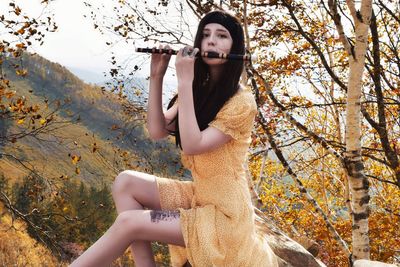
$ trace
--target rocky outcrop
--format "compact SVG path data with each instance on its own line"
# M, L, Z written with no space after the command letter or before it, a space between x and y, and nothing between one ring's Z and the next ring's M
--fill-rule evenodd
M284 233L269 219L259 210L255 208L256 214L256 224L259 231L260 231L266 234L264 235L273 251L278 256L279 266L282 267L326 267L326 265L316 258L300 244L289 237ZM313 249L315 250L315 246Z
M363 260L359 260L355 261L353 267L397 267L397 265L393 264L382 263L382 262L366 260L362 259Z

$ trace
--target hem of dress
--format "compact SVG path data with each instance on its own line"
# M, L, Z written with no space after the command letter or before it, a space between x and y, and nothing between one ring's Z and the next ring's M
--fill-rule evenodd
M180 228L185 246L184 247L180 246L177 246L183 248L186 250L187 260L193 267L192 261L189 259L188 254L188 243L189 245L187 226L187 217L185 213L188 211L182 208L178 208L178 209L180 216ZM161 197L161 193L160 186L161 179L165 179L166 178L156 177L155 175L158 193L160 197L160 204L161 210L168 210L163 207L163 202Z
M161 194L160 186L159 182L159 178L155 176L156 183L158 195L159 195L160 203L160 208L161 210L165 210L162 203Z
M188 225L186 213L188 211L182 208L179 208L180 218L180 227L181 231L185 246L186 251L187 261L193 266L192 260L190 258L188 254L189 248L188 232L187 227Z

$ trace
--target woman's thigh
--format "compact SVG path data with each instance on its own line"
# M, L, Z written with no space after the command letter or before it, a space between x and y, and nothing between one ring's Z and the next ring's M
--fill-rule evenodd
M114 199L118 198L120 195L124 194L128 195L132 197L144 207L157 210L161 210L160 199L156 178L156 176L145 173L131 170L127 170L120 173L116 178L113 185L113 193Z
M181 229L180 219L180 215L178 211L145 210L129 210L121 213L117 218L117 222L124 228L121 229L131 229L134 241L140 240L143 241L155 241L173 245L184 246L185 245Z

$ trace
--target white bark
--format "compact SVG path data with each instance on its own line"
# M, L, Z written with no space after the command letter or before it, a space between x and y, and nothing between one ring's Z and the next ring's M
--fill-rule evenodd
M352 207L353 230L352 235L353 261L360 259L369 259L370 249L369 243L368 228L369 202L368 181L363 171L364 167L361 156L361 104L362 78L365 65L365 56L368 44L368 38L369 26L372 9L372 0L363 0L361 4L361 10L356 13L351 5L351 1L347 1L351 10L355 24L355 44L354 48L349 56L350 72L349 71L346 113L346 153L345 158L352 197L351 201Z

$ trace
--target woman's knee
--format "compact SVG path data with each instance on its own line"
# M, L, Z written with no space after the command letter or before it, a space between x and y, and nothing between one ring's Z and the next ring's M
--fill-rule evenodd
M133 171L125 170L118 174L114 181L112 188L112 191L113 195L117 193L120 193L127 190L133 194L132 189L135 189L137 182L138 178L139 179L139 173L135 171Z
M123 229L124 232L132 238L132 241L134 241L136 235L140 232L142 228L141 225L142 219L140 215L143 214L138 211L134 210L128 210L120 213L117 217L114 224L116 225L117 229Z
M154 176L146 173L128 170L130 171L122 171L116 178L112 187L112 194L115 202L124 201L130 198L134 199L137 203L144 207L155 209L160 209L160 202L158 194L158 189L156 181Z

